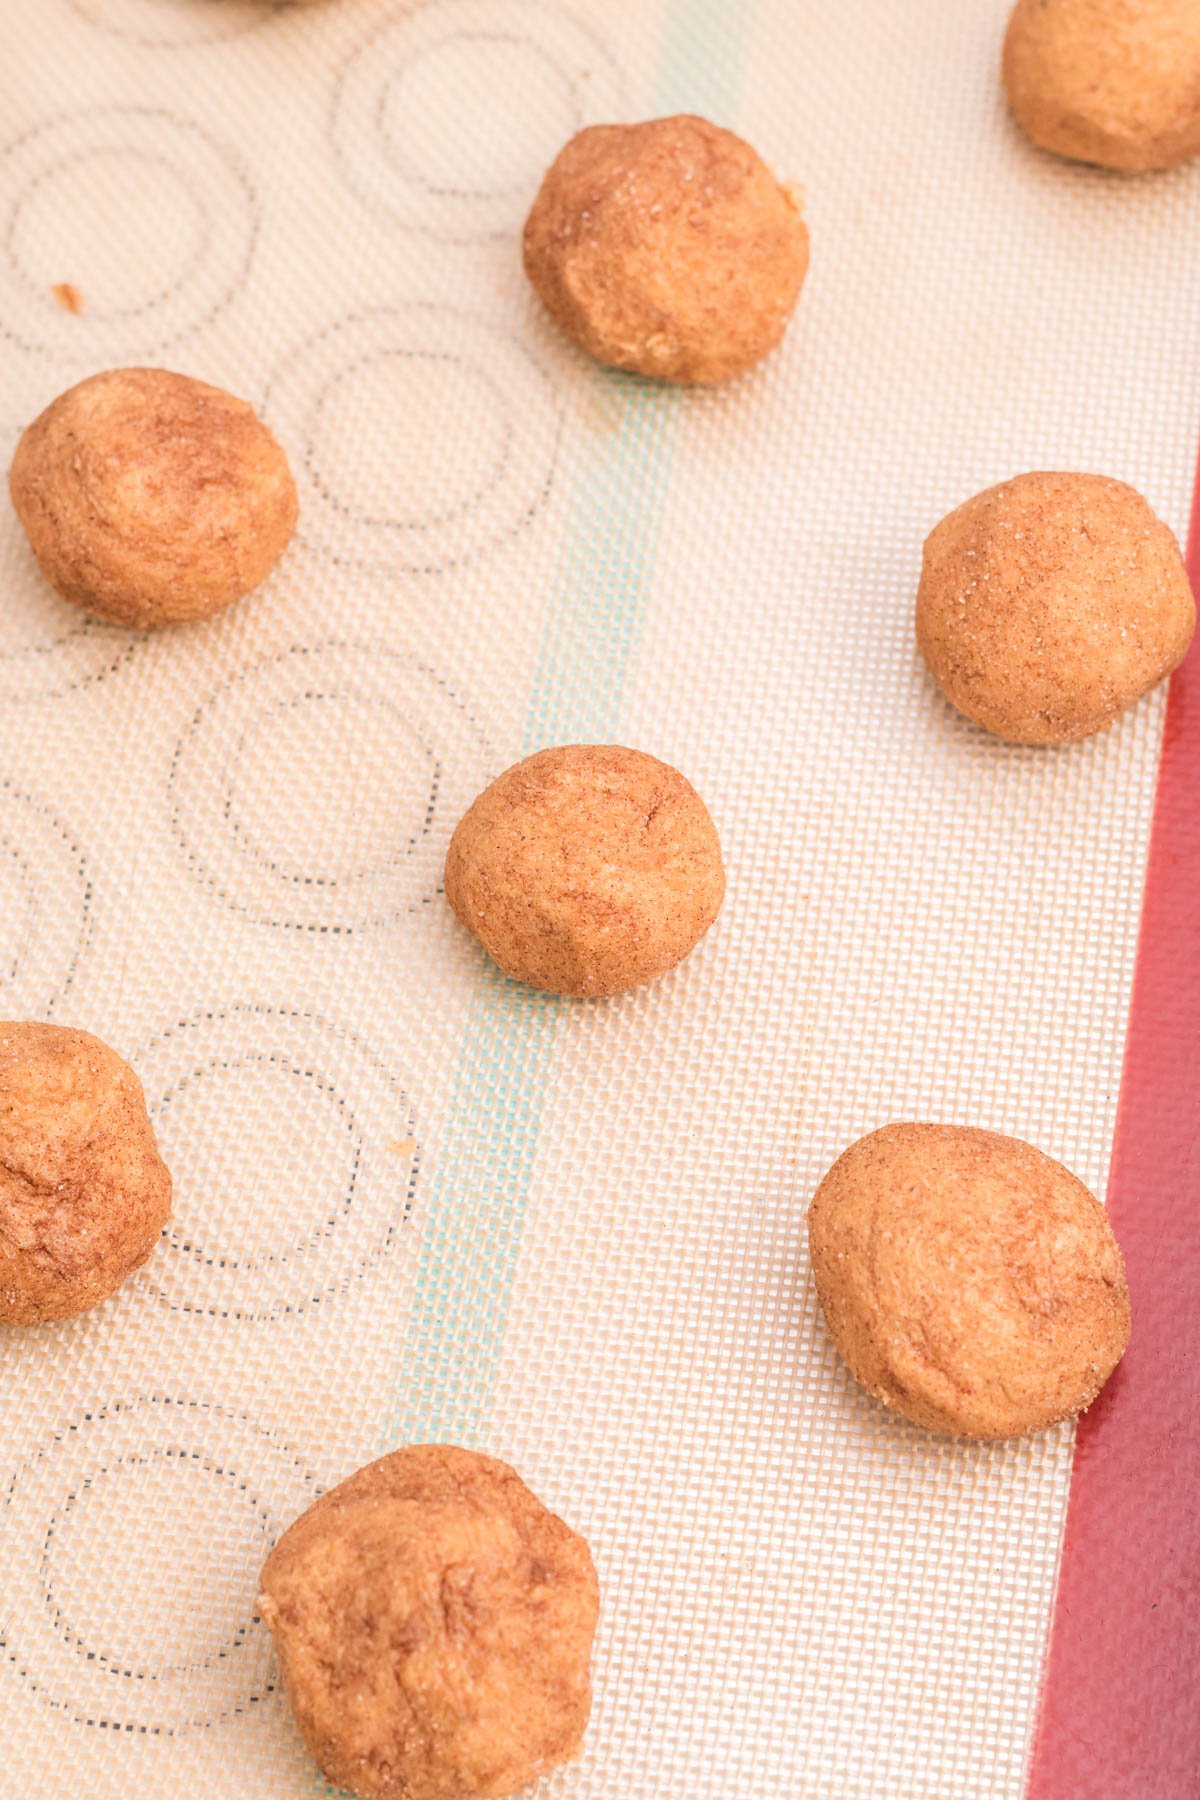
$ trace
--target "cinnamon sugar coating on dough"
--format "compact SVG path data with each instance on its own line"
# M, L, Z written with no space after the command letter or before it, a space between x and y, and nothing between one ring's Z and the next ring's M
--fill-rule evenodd
M10 474L11 497L43 574L63 599L126 626L152 627L195 620L217 613L264 581L288 545L297 517L296 490L284 452L249 404L201 381L159 369L133 368L95 374L60 396L27 428L19 443Z
M1015 743L1064 744L1102 730L1178 665L1189 647L1195 627L1195 603L1176 539L1135 490L1116 479L1080 474L1032 473L988 489L949 514L927 538L916 610L918 645L933 676L953 706L986 729Z
M39 1023L0 1023L0 1324L30 1325L72 1317L108 1298L152 1254L171 1210L171 1178L159 1155L138 1077L116 1052L87 1032Z
M809 243L796 188L781 185L754 150L739 137L698 117L683 115L638 124L590 127L571 138L546 175L524 228L524 263L531 283L558 325L599 361L647 376L684 383L718 383L747 371L780 343L793 312L808 268Z
M882 1403L930 1430L983 1439L1016 1437L1044 1429L1089 1407L1125 1351L1131 1326L1124 1263L1103 1208L1069 1170L1020 1140L986 1131L929 1124L896 1124L871 1133L845 1152L819 1186L809 1212L810 1252L817 1290L831 1335L855 1378Z
M327 1780L369 1800L457 1800L511 1795L578 1752L590 1713L590 1653L598 1614L598 1585L586 1543L542 1505L508 1465L463 1449L421 1445L397 1451L362 1469L315 1503L282 1537L263 1568L259 1606L274 1637L289 1700L307 1746Z
M1015 117L1038 146L1069 158L1131 172L1173 167L1200 154L1200 9L1193 0L1018 0L1010 19L1003 58L1004 81Z
M699 795L679 772L650 755L616 746L585 745L545 749L509 769L478 797L455 829L446 860L445 891L453 910L507 974L544 990L579 997L609 996L657 978L685 958L716 918L724 897L725 879L716 829Z

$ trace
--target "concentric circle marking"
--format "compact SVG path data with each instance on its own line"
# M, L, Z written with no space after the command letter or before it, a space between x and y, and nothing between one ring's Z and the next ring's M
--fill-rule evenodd
M132 658L144 636L86 615L54 593L42 575L30 551L15 511L9 506L0 513L0 705L56 698L105 678Z
M81 616L78 609L59 599L39 579L38 592L32 579L9 590L0 620L0 704L56 698L105 678L130 661L142 637L94 618Z
M383 575L442 572L473 560L517 537L541 510L554 480L562 418L561 403L552 380L529 349L509 333L450 307L414 303L344 319L301 344L275 374L266 397L265 414L278 435L301 452L296 474L301 490L300 541L333 563Z
M339 74L331 125L335 153L344 176L365 204L397 225L459 240L518 231L544 170L568 138L585 125L624 116L624 83L606 47L583 22L541 0L512 0L500 12L487 0L440 0L388 18L359 46Z
M83 1725L166 1736L211 1726L262 1701L274 1689L274 1661L267 1632L253 1612L259 1568L280 1533L316 1496L315 1482L295 1453L272 1432L221 1406L153 1394L85 1412L28 1459L10 1480L0 1517L6 1547L4 1609L0 1651L37 1699Z
M70 361L115 363L159 351L218 316L246 278L258 234L257 203L251 181L237 154L199 123L170 111L148 107L95 107L49 120L0 148L0 171L7 200L0 214L0 329L18 345ZM67 281L83 295L79 314L63 311L52 290Z
M92 886L84 855L74 834L38 796L0 776L0 1018L50 1017L71 989L89 930Z
M183 48L234 38L262 27L274 9L259 0L67 0L73 11L101 30L146 48L167 49Z
M176 750L169 779L172 830L194 876L220 900L258 923L311 932L346 934L380 926L430 902L438 892L449 834L486 779L486 756L481 736L463 705L436 671L389 647L337 642L292 648L244 669L217 688L198 706Z
M245 1648L252 1623L239 1608L226 1618L211 1616L208 1559L194 1554L196 1511L203 1511L205 1539L233 1542L247 1534L262 1542L264 1556L273 1537L273 1521L237 1467L208 1451L167 1444L125 1452L103 1462L68 1488L46 1523L40 1572L43 1599L53 1627L65 1645L86 1659L139 1684L165 1684L196 1671L206 1671ZM128 1524L131 1493L170 1550L172 1599L184 1619L199 1627L184 1634L162 1630L162 1623L114 1606L109 1585L95 1563L96 1546L119 1543Z
M161 1248L138 1280L174 1311L274 1322L329 1301L391 1254L415 1201L420 1160L411 1108L401 1085L361 1040L318 1016L290 1008L249 1005L202 1012L169 1028L138 1053L137 1063L160 1147L175 1179L174 1211Z
M420 46L380 92L378 106L379 139L394 168L429 195L442 201L489 202L513 196L527 196L534 135L547 145L560 146L583 125L583 107L579 84L566 67L535 41L508 32L463 30ZM443 126L448 99L461 118L488 116L497 94L522 95L521 130L501 135L447 133Z
M200 270L214 229L205 197L185 179L174 162L139 148L117 144L92 150L80 148L48 164L8 211L3 252L29 298L44 309L55 272L67 267L91 270L86 292L86 314L92 325L135 319L167 303L175 289L184 289ZM110 236L110 214L132 217L142 210L155 221L155 230L135 268L117 253ZM95 204L102 193L105 205Z

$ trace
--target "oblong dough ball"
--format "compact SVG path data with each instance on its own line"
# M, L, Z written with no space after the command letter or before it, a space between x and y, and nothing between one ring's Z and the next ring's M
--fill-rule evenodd
M450 1800L511 1794L578 1753L590 1711L590 1654L598 1613L598 1584L586 1543L543 1506L507 1464L456 1447L418 1446L397 1451L362 1469L320 1499L286 1531L263 1567L259 1608L274 1637L288 1699L308 1749L329 1782L371 1800Z
M19 443L9 476L12 499L44 576L64 599L126 626L152 627L194 620L216 613L261 584L289 544L299 506L285 453L248 403L195 379L159 369L133 368L97 373L60 396L27 428Z
M1126 172L1172 167L1200 154L1200 9L1193 0L1018 0L1008 26L1003 63L1004 81L1015 117L1037 145L1064 156Z
M1109 477L1033 472L987 490L950 513L927 538L916 610L916 636L925 661L948 700L969 718L1007 741L1061 745L1101 730L1179 665L1192 639L1197 611L1176 538L1134 489Z
M717 832L700 796L679 772L648 754L616 746L586 745L544 749L507 770L476 799L454 831L445 866L445 892L454 911L508 975L548 991L579 997L608 996L655 979L682 961L712 924L724 899L725 880Z
M72 1317L108 1298L151 1255L170 1213L172 1180L159 1154L138 1076L118 1054L90 1033L42 1023L0 1023L0 1324L30 1325Z
M808 268L809 242L796 189L781 185L749 144L701 118L683 115L638 124L588 127L570 140L547 172L524 229L524 264L531 283L558 325L600 362L651 377L686 383L717 383L749 370L781 342Z
M899 1123L871 1133L845 1152L819 1186L808 1215L810 1252L817 1290L831 1335L856 1379L882 1403L930 1430L983 1439L1017 1437L1048 1427L1089 1407L1125 1351L1131 1326L1124 1263L1103 1207L1066 1168L1020 1140L973 1128Z

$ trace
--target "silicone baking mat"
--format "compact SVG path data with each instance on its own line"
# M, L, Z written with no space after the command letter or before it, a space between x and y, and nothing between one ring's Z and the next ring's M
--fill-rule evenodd
M1182 536L1200 423L1200 169L1125 181L1041 157L1009 125L997 82L1004 0L425 0L336 0L305 8L211 0L0 0L0 449L69 381L118 362L164 363L253 398L292 455L302 496L299 538L261 594L208 626L143 638L80 618L46 592L6 505L0 527L0 1012L88 1026L135 1062L177 1187L176 1217L149 1267L98 1313L0 1343L0 1790L7 1798L294 1800L324 1792L291 1727L253 1596L270 1542L318 1492L398 1441L454 1440L504 1456L593 1543L604 1589L595 1714L582 1759L545 1785L552 1800L1017 1800L1027 1783L1073 1459L1066 1428L1017 1446L964 1446L911 1431L856 1391L824 1336L805 1267L804 1208L827 1163L859 1133L897 1116L953 1120L1021 1134L1106 1191L1163 722L1161 692L1102 737L1058 753L1004 748L950 713L919 670L910 617L923 535L949 506L1023 468L1091 468L1132 481ZM806 190L813 268L785 348L751 378L712 394L658 390L594 368L553 332L523 284L517 233L544 164L581 124L685 109L734 125ZM664 983L609 1004L562 1005L502 981L451 918L438 887L448 833L477 788L524 751L566 740L628 741L681 766L716 815L731 877L726 912L696 954ZM1045 1775L1050 1800L1194 1795L1195 1760L1147 1780L1135 1750L1124 1774ZM1138 1723L1154 1739L1165 1688L1147 1651ZM1095 1594L1102 1553L1070 1565Z

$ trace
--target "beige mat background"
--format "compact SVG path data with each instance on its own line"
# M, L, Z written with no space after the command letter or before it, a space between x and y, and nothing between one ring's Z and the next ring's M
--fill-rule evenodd
M307 1797L321 1790L290 1726L254 1601L256 1572L273 1538L320 1489L405 1437L466 1441L504 1456L594 1544L606 1596L587 1753L544 1791L569 1800L1001 1800L1022 1790L1069 1471L1067 1430L1015 1448L961 1448L908 1431L855 1391L824 1340L804 1266L804 1205L829 1160L858 1134L895 1116L961 1120L1024 1134L1104 1190L1161 721L1160 695L1100 740L1055 754L1004 749L949 714L918 669L909 620L923 534L976 488L1029 466L1095 468L1135 482L1182 534L1200 416L1200 171L1124 181L1042 159L1009 127L996 83L1002 0L426 0L340 0L302 9L217 0L0 0L0 449L70 380L119 361L155 361L223 383L258 402L294 457L303 503L299 539L261 595L211 626L147 640L81 620L43 589L5 504L0 525L0 1008L89 1026L135 1060L177 1182L176 1220L148 1269L94 1317L0 1342L0 1792L17 1800ZM590 368L542 320L523 285L515 238L543 165L580 123L688 108L737 126L807 191L814 266L787 347L754 377L720 394L659 393ZM500 982L451 920L437 887L448 832L480 783L536 744L574 738L629 741L681 765L717 816L731 874L727 911L699 953L662 985L615 1003L562 1007ZM85 298L74 317L49 292L69 280Z

